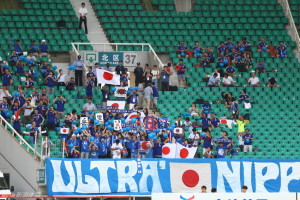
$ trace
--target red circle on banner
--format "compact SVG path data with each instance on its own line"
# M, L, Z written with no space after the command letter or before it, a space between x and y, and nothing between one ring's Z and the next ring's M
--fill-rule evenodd
M149 146L147 145L148 143L149 142L145 141L144 142L143 141L141 145L142 149L146 150L149 149Z
M188 157L189 153L190 152L186 149L184 148L180 150L180 156L181 158L185 158Z
M67 130L65 129L63 129L64 134Z
M162 150L162 154L167 155L170 153L170 148L168 147L163 147Z
M106 80L112 80L113 78L113 74L106 72L103 73L103 78Z
M114 103L110 106L115 107L117 107L117 110L119 108L119 104L118 103Z
M139 116L136 114L134 114L130 116L130 119L137 118Z
M198 184L200 179L198 173L196 171L192 170L189 170L185 171L182 175L182 182L188 187L194 187Z

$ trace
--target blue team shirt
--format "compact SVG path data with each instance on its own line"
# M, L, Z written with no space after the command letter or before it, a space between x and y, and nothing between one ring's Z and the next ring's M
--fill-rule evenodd
M221 53L226 53L227 49L228 48L224 45L225 46L220 46L216 49Z
M11 74L4 74L3 76L2 85L5 86L10 86L10 84L11 86L10 81L12 78Z
M21 45L20 45L16 43L12 46L14 46L14 50L17 52L23 52L21 48Z
M216 147L217 154L217 158L224 158L226 155L226 151L227 147L225 145L221 147L221 146Z
M39 45L41 52L42 53L47 53L48 47L48 45L46 44L40 44L40 47Z
M44 118L43 117L41 114L34 114L32 117L34 122L36 123L36 127L39 127L41 124Z
M130 104L137 104L138 99L138 95L135 93L133 93L130 97Z
M25 86L34 86L34 82L32 81L26 81L25 84Z
M235 72L235 68L231 67L227 67L226 70L227 73L230 74L234 73Z
M98 144L98 152L100 156L106 156L107 145L106 141L102 142L100 141Z
M34 48L39 46L31 44L30 47L30 52L35 53L38 51Z
M51 122L51 123L55 122L55 113L51 111L48 111L47 118L47 122Z
M54 77L53 75L51 79L51 77L47 77L48 84L47 82L48 87L52 88L53 87L55 86L55 81L52 80L52 78L56 79L55 75Z
M42 105L38 105L36 109L37 109L39 114L44 115L46 111L46 106Z
M281 54L283 51L287 51L285 50L287 49L285 45L281 46L279 45L277 48L277 49Z
M244 145L252 145L252 141L250 138L248 143L247 141L246 143L246 139L245 138L248 137L253 138L253 135L251 134L245 134L243 137L243 139L245 139L244 141Z
M128 78L125 76L121 76L120 79L120 81L124 81L126 82L122 82L121 87L125 87L128 86Z
M258 45L260 48L265 47L269 44L265 42L260 42Z
M95 73L91 72L88 72L86 76L89 77L91 77L92 78L96 76Z
M212 125L215 127L219 125L217 124L221 122L220 121L219 118L215 118L210 120Z
M180 65L182 64L179 64L180 68L179 72L178 70L177 73L178 75L186 73L184 72L186 71L180 71L183 70L187 69L186 65L184 64Z
M102 101L105 102L110 99L110 92L107 90L102 90L102 99L103 97Z
M58 100L53 103L57 104L57 109L55 109L59 112L64 112L64 104L65 104L64 100Z
M166 71L162 71L161 74L161 82L169 82L169 76L170 76Z
M73 144L74 147L79 145L79 143L77 139L73 140L74 139L69 139L67 142L68 145ZM73 148L68 148L68 153L70 153L72 149Z
M203 137L200 139L204 140L203 144L203 148L205 148L212 147L211 142L211 138L207 137Z
M209 104L205 105L207 104L203 104L202 107L204 111L204 113L209 114L211 111L211 105Z
M238 97L241 98L243 99L241 100L245 100L250 97L246 94L242 94Z
M80 143L80 148L81 152L88 152L89 150L89 141L87 140L81 140Z
M90 153L90 158L98 158L98 152L96 151L91 150Z
M153 97L159 97L159 95L158 88L154 86L152 86L153 93Z
M209 127L209 120L210 122L209 118L201 117L202 127Z
M186 50L188 48L185 46L181 46L181 45L177 47L177 49L182 50Z
M22 74L20 73L24 73L24 69L23 66L16 65L18 66L16 66L17 68L17 73Z
M163 143L155 143L153 148L153 152L154 156L162 156L162 149Z

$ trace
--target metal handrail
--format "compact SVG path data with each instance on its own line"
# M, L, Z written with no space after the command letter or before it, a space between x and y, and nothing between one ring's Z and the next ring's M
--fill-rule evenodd
M142 51L144 50L144 46L148 46L149 47L149 51L153 53L154 57L154 59L158 61L160 65L160 67L162 67L164 66L162 62L159 57L158 57L156 53L151 45L152 44L146 43L71 43L73 51L75 51L76 54L79 55L79 46L82 45L104 45L104 51L106 50L106 46L110 46L112 45L116 46L116 51L118 51L118 47L119 45L132 46L142 46Z
M300 37L298 33L298 31L293 18L290 8L288 0L281 0L282 5L286 12L285 13L287 18L288 18L290 26L291 26L292 30L293 37L295 41L299 51L300 49Z
M28 153L30 150L34 152L34 157L35 155L37 159L38 157L41 162L42 160L42 156L37 152L35 148L34 148L29 144L28 143L12 126L3 118L4 117L0 115L0 122L2 125L4 121L5 124L3 125L5 130L7 130L9 127L12 131L12 133L11 133L13 137L18 136L20 141L20 145L24 144L26 145L26 149Z

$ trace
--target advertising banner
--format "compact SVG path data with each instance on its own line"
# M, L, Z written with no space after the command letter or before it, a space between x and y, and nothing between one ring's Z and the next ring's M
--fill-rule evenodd
M287 160L247 159L243 160L225 159L141 159L141 164L142 172L138 174L138 165L136 159L105 159L101 160L97 159L63 159L47 158L46 165L47 190L49 196L80 195L92 195L111 194L128 195L160 193L195 193L200 192L202 184L206 186L208 191L212 188L216 188L218 193L240 193L242 186L246 185L249 193L273 193L300 192L300 160L295 160L291 159ZM286 200L290 197L286 196L282 199ZM248 199L252 197L248 195ZM270 197L261 199L268 199Z

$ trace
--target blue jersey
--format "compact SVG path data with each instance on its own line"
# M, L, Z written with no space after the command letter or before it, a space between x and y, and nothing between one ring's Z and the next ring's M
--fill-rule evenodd
M241 100L245 100L250 97L246 94L242 94L238 97L241 98L243 99Z
M152 86L153 93L153 97L159 97L159 95L158 88L156 86Z
M20 74L24 73L24 69L22 65L18 65L16 67L17 69L17 73Z
M110 99L110 92L107 90L102 90L102 101L105 102Z
M217 147L216 148L217 154L217 158L224 158L226 155L226 151L227 147L225 146L221 146L223 147L219 146Z
M65 101L63 100L58 100L53 103L57 104L57 109L55 109L59 112L64 112L64 107Z
M203 117L201 117L202 127L209 127L209 120L210 122L209 118Z
M128 86L128 78L125 76L121 76L120 78L120 82L122 82L121 85L121 87L125 87Z
M265 47L269 44L265 42L260 42L258 45L260 48Z
M42 105L38 105L36 109L37 109L39 114L44 115L45 115L46 110L46 106Z
M227 73L230 74L234 73L235 72L235 68L231 67L227 67L226 70Z
M204 113L209 114L211 111L211 105L209 104L203 104L202 107L204 111Z
M184 46L181 45L177 47L177 49L182 50L186 50L187 48L188 47Z
M93 91L94 81L90 80L92 81L87 81L86 84L87 82L86 91L86 96L91 97L93 97Z
M220 122L219 118L212 118L214 119L210 119L211 123L214 127L217 127Z
M36 45L32 44L30 46L30 52L32 53L36 53L38 48L40 48Z
M211 142L211 137L206 137L208 136L200 138L205 141L203 143L203 148L205 148L212 147Z
M48 45L46 44L40 44L40 47L39 45L41 52L42 53L47 53L48 49Z
M282 52L287 50L286 46L282 45L281 47L281 45L277 47L277 51L278 49L279 53L283 53Z
M54 76L50 77L47 77L48 84L47 82L48 87L52 88L53 87L55 86L55 82L56 81L52 80L57 78Z
M97 76L93 73L95 72L88 72L86 76L89 77L93 78Z
M11 74L4 74L3 76L2 85L5 86L10 86L11 85L10 80L11 82L12 78Z
M197 46L193 47L194 54L195 53L201 53L202 51L201 47Z
M132 150L134 147L134 143L133 139L131 139L125 138L124 142L125 144L125 148L128 149Z
M67 142L68 145L73 144L74 148L76 145L77 147L79 143L77 139L73 140L74 139L69 139ZM68 151L68 153L70 153L72 149L73 148L69 148Z
M181 64L177 65L180 66L180 70L177 71L177 74L180 75L185 73L185 71L187 68L185 64Z
M89 141L87 140L81 140L80 143L80 148L81 152L88 152L89 150Z
M98 158L98 152L96 151L91 150L90 153L90 158Z
M220 46L216 49L221 53L226 53L227 49L228 48L224 45L225 46Z
M161 82L169 82L169 78L170 76L166 71L162 71L161 74Z
M14 51L19 52L17 53L23 52L20 44L15 43L13 46L14 46Z
M26 81L25 84L25 86L31 87L34 86L34 82L32 81Z
M47 122L49 122L54 123L55 121L55 115L54 111L48 111L47 118Z
M244 145L252 145L252 140L251 139L247 139L244 138L249 138L247 137L252 138L253 138L253 135L251 134L245 134L243 137L243 139L245 139L244 142Z
M34 114L32 117L33 121L36 123L36 127L39 127L41 124L44 118L43 117L41 114Z

